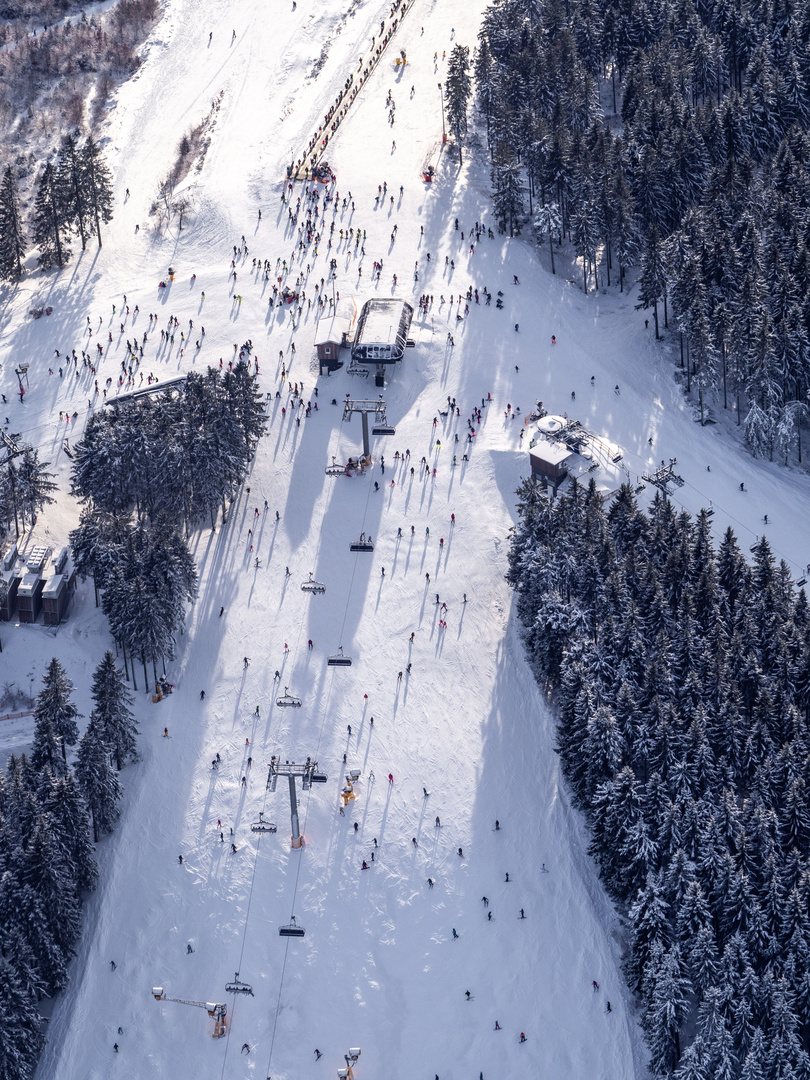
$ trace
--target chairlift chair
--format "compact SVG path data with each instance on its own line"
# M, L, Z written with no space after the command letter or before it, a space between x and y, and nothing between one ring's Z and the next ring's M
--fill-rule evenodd
M336 654L329 656L327 662L328 666L348 667L352 665L352 659L344 654L342 644Z
M612 461L613 463L618 464L622 459L623 455L620 452L612 456Z
M280 707L301 707L302 704L301 699L289 694L288 687L285 686L285 692L276 701L276 705Z
M326 592L326 587L324 584L314 580L312 573L310 572L308 580L301 585L302 592L303 591L322 594Z
M796 582L796 586L799 588L805 587L807 580L804 576Z
M277 833L277 828L275 824L264 820L262 811L261 813L260 811L258 820L251 825L251 831L259 833Z
M234 977L234 979L226 984L226 993L242 994L254 996L252 986L242 981L238 977L240 972L236 971Z
M374 552L373 540L369 537L368 539L362 538L361 539L350 543L350 552Z
M389 425L380 424L372 427L372 434L376 436L392 436L396 434L396 429Z
M303 938L305 935L305 928L297 925L296 917L292 915L290 924L279 926L279 937L288 937Z

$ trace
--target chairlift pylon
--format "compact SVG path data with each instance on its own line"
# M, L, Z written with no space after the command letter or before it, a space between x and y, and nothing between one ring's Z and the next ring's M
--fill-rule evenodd
M276 705L280 707L301 707L302 703L300 698L296 697L288 693L288 687L285 686L285 692L276 701Z
M252 987L238 978L240 972L236 971L233 980L227 983L225 988L226 993L239 994L254 996Z
M264 820L263 812L260 812L258 820L252 823L251 827L251 831L259 833L277 833L277 828L275 824Z
M326 587L324 584L314 580L312 573L310 572L308 580L301 585L302 592L303 591L322 594L326 592Z
M290 924L279 926L279 936L284 937L288 937L303 938L305 935L305 928L297 925L296 917L292 915Z
M334 666L347 667L352 665L352 661L351 657L344 655L342 644L336 654L329 656L327 662L328 666Z

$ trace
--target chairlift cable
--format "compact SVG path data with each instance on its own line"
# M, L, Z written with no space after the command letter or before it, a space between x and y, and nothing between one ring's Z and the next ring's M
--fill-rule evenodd
M348 614L348 609L352 593L353 585L359 557L359 553L355 553L355 558L349 585L346 602L344 609L344 614L339 637L339 641L342 643L344 639L344 632ZM369 507L370 498L372 490L371 482L369 482L367 493L367 497L366 504L361 525L362 525L361 532L365 534L365 525Z
M279 991L273 1019L270 1050L268 1058L267 1075L270 1075L270 1071L281 1004L282 995L291 938L286 938L285 942L284 955L279 982ZM322 721L317 738L314 757L317 760L329 711L329 706L335 677L334 669L330 671L322 715ZM348 590L340 636L342 642L358 559L355 557ZM303 860L299 859L293 887L292 904L292 911L295 911L301 868ZM301 831L305 836L310 802L308 797L301 811ZM368 511L371 489L370 484L362 523L364 527Z
M279 988L271 1035L271 1043L268 1058L267 1073L269 1077L274 1048L290 945L290 938L286 938L283 958L279 980ZM322 720L316 741L314 758L317 760L327 719L335 675L334 669L331 669L322 711ZM347 594L340 634L340 639L342 643L358 562L358 553L355 558ZM296 911L296 902L302 863L299 858L293 885L292 912ZM310 802L308 797L303 806L299 805L302 835L306 835L306 827ZM366 502L362 522L362 531L365 531L365 522L367 518L372 487L369 482ZM299 623L298 641L296 643L296 652L303 629L303 619ZM267 793L265 789L265 806L267 799ZM251 881L251 897L253 885Z

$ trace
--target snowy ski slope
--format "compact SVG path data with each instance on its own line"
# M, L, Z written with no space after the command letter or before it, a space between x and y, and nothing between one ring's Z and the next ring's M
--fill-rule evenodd
M280 196L285 165L300 153L389 7L365 0L349 16L338 2L168 0L137 77L120 90L105 143L116 180L117 211L101 252L90 248L58 276L31 274L0 315L1 380L11 424L56 463L63 491L70 475L57 413L79 411L69 431L79 437L93 380L47 375L54 349L80 348L87 317L108 346L98 379L117 378L127 334L143 335L149 311L206 327L203 349L162 351L153 333L141 369L164 377L232 357L234 344L252 338L265 392L281 388L279 352L318 410L296 426L285 396L270 401L270 428L227 526L192 538L202 586L170 674L176 693L159 705L138 694L143 763L126 772L127 798L120 827L100 848L102 884L86 906L85 931L69 988L57 1004L38 1076L63 1080L202 1076L300 1078L334 1075L350 1045L362 1048L356 1079L544 1077L621 1080L644 1075L644 1048L620 974L620 927L585 853L586 839L560 780L552 719L524 661L504 572L515 488L527 469L517 420L506 417L507 403L528 413L537 398L621 447L631 476L673 455L686 482L674 497L692 511L713 501L718 532L731 523L747 547L768 512L773 545L798 571L805 564L808 511L802 475L750 458L720 429L698 427L627 293L588 296L542 269L529 244L496 235L469 254L469 229L477 219L492 227L485 168L442 155L438 86L454 40L473 46L483 2L417 0L327 153L342 197L354 197L335 225L367 230L362 278L355 257L335 239L341 298L389 295L434 294L432 312L411 327L416 341L384 391L395 437L377 440L372 475L331 479L323 468L360 451L360 418L345 425L331 399L378 393L345 373L319 378L312 356L314 309L293 334L288 313L267 309L270 285L252 273L251 258L290 259L294 240ZM47 658L58 654L80 688L76 701L87 714L89 676L110 639L88 582L59 633L21 627L3 630L2 677L36 689ZM196 209L188 228L156 237L147 210L185 132L224 90L204 168L187 181ZM314 756L330 780L299 796L304 849L290 850L287 785L266 792L267 763L274 752L293 762ZM471 285L504 291L505 311L475 305L461 323L438 301ZM67 496L42 515L33 539L62 546L78 514ZM216 1042L205 1011L151 998L154 985L179 998L228 1003L229 1036ZM469 414L491 392L468 463L461 462ZM355 802L338 814L345 767L363 770ZM23 356L32 363L25 405L15 402L13 365ZM237 969L255 996L226 999L223 986ZM277 709L276 668L303 708ZM22 720L0 735L5 753L25 745ZM330 256L323 244L305 287L310 298ZM374 554L350 554L348 543L363 531L375 538ZM277 937L293 914L307 930L303 941ZM230 260L244 233L250 251L229 283ZM341 643L355 662L346 670L325 665ZM123 293L141 312L118 333ZM249 828L262 811L279 833L258 837ZM310 572L327 586L323 596L299 589ZM428 157L438 168L432 188L419 179ZM460 417L439 417L449 395L459 401ZM54 315L32 322L26 311L48 303ZM178 273L170 290L156 289L170 264ZM329 55L317 78L308 77L325 44ZM371 286L371 262L385 262L381 283ZM375 210L378 183L396 198ZM388 126L387 91L396 101L396 123ZM423 454L438 474L418 479ZM393 458L408 449L417 475ZM436 592L449 607L442 630ZM393 67L400 48L407 48L407 67Z

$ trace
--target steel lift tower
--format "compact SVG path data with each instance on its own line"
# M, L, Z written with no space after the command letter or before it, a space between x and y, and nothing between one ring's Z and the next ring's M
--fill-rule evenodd
M370 447L368 418L372 413L375 417L375 423L370 434L379 435L395 435L395 428L388 424L386 416L386 406L381 394L377 400L354 400L347 394L344 404L343 421L349 421L353 413L360 413L362 418L363 442L363 454L366 459L370 459Z
M273 755L270 763L267 784L267 790L275 791L279 776L287 776L289 784L292 834L291 839L291 845L293 849L302 847L303 841L300 835L295 781L298 776L302 779L302 790L308 790L313 783L327 783L327 775L318 772L318 763L308 757L303 765L287 761L283 763L277 755Z

